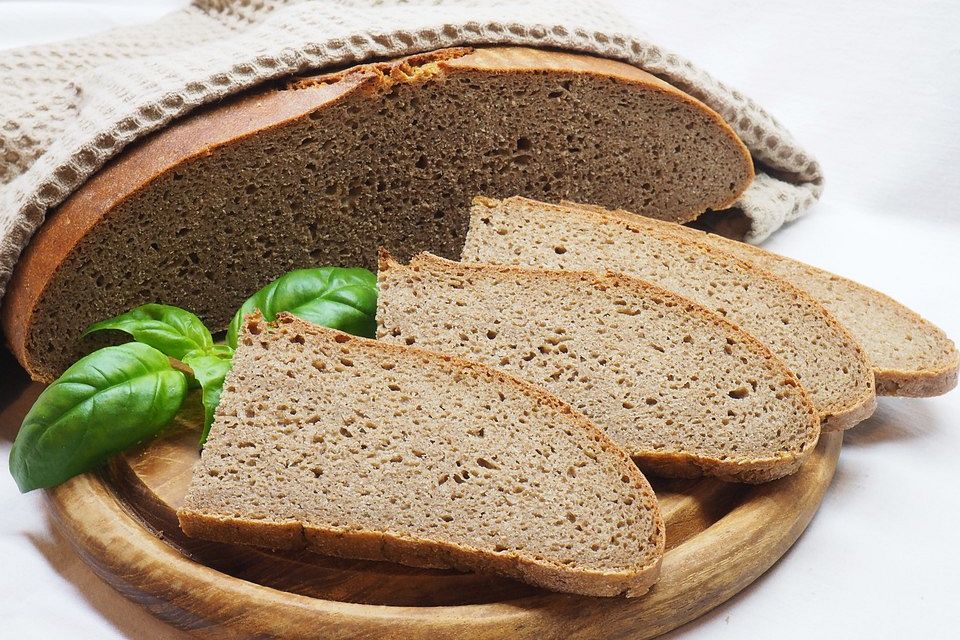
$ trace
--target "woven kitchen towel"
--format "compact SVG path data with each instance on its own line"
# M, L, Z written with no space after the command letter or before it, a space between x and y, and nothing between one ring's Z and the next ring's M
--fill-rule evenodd
M458 45L501 44L553 47L602 55L635 64L705 102L721 114L748 146L758 167L758 177L736 205L751 219L747 241L760 242L785 222L798 217L820 194L823 183L818 163L795 143L789 133L756 103L629 28L623 18L603 4L581 0L516 0L479 3L462 0L258 0L196 0L194 4L148 25L121 28L76 41L0 52L0 247L0 297L19 256L47 213L122 148L198 106L276 77L375 58L384 58Z

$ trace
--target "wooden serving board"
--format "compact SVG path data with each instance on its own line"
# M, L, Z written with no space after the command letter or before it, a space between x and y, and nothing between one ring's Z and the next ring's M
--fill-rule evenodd
M680 626L727 600L762 574L786 552L811 520L833 476L843 435L825 434L810 461L796 475L764 485L750 486L707 480L651 480L661 503L667 530L667 549L659 583L643 598L594 598L552 593L505 579L446 571L410 568L388 563L334 559L307 552L278 552L192 540L180 533L175 514L198 458L196 425L201 415L198 404L163 437L114 460L104 472L81 475L47 493L56 521L83 559L114 588L169 623L209 638L407 637L437 640L444 638L651 638ZM15 385L20 388L5 399L1 415L7 432L13 432L39 391L38 385Z

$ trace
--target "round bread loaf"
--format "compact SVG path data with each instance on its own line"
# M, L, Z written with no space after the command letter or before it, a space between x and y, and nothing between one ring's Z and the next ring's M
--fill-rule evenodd
M1 311L3 328L13 352L36 380L50 381L82 354L102 345L109 335L79 339L85 326L149 301L173 304L197 312L213 329L224 328L240 303L265 283L294 268L327 264L373 267L378 246L390 246L401 259L425 250L450 258L460 255L467 227L470 199L478 193L498 197L520 194L552 200L564 198L635 210L664 220L687 221L704 211L728 208L753 179L752 163L745 147L720 116L695 99L633 66L597 57L520 48L448 49L286 82L200 110L129 149L90 180L54 212L25 251Z

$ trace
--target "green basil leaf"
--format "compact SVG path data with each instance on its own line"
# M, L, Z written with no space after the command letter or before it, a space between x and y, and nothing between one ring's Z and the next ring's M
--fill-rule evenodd
M323 267L293 271L268 284L246 301L236 313L228 329L227 344L235 348L239 328L244 316L259 309L266 321L273 321L279 312L286 311L312 323L367 337L374 337L376 330L376 310L377 300L376 275L366 269L352 268Z
M138 342L146 344L157 349L168 356L179 360L187 353L194 350L209 350L214 346L211 334L198 317L192 313L174 306L159 304L146 304L113 318L96 323L87 328L83 335L98 331L110 329L128 333Z
M222 358L231 359L234 353L234 349L225 344L216 344L210 349L202 353L217 356ZM199 351L186 354L184 357L194 357L201 352Z
M172 368L168 357L152 347L135 342L101 349L79 360L58 379L42 392L24 419L10 454L10 471L22 492L54 486L76 475L92 469L113 455L156 434L171 422L183 402L187 387L185 374Z
M221 350L220 355L198 351L187 354L182 361L190 367L202 388L202 401L204 408L204 424L199 443L202 448L208 436L222 391L224 380L232 365L232 351Z

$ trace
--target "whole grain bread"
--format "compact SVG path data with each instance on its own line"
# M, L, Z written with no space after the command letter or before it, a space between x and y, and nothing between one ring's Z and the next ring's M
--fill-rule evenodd
M548 199L563 198L640 210L661 218L684 222L705 210L729 207L753 179L752 163L745 147L720 116L696 100L634 66L590 56L512 47L481 49L450 49L277 84L194 113L129 149L90 180L50 216L26 250L16 270L2 310L3 329L14 353L35 379L49 381L81 355L111 339L105 332L78 341L84 327L143 303L162 302L193 310L213 329L223 329L246 296L290 269L327 264L374 267L378 245L390 246L403 258L425 249L449 257L459 257L467 227L470 200L477 192L500 197L521 193Z
M872 414L876 404L872 369L859 342L811 295L769 272L700 240L668 230L641 217L630 217L568 206L552 205L516 197L501 201L485 198L475 199L462 260L470 262L501 263L559 269L613 270L645 279L678 293L717 312L765 343L795 373L817 407L825 432L849 428Z
M883 293L854 281L794 259L768 251L756 246L675 223L662 222L663 228L692 237L735 255L779 276L811 294L860 342L873 368L877 395L928 397L943 394L957 386L960 353L944 331L909 308ZM623 210L605 210L597 206L562 200L561 204L625 217L628 221L647 223L650 219L638 220L637 214Z
M873 368L877 394L882 395L928 397L944 394L957 386L960 353L944 331L909 308L883 293L854 281L790 258L747 244L689 228L688 232L700 234L704 241L749 261L781 277L808 292L826 307L862 345Z
M819 435L819 415L793 374L763 344L707 309L653 284L618 274L541 270L498 265L462 264L422 253L405 266L384 255L379 266L378 336L382 340L437 350L491 365L540 385L572 405L600 427L646 471L668 476L690 477L704 474L734 481L763 482L793 473L813 450Z
M652 488L629 458L586 418L543 390L491 368L426 351L354 337L281 314L275 323L266 323L257 315L247 316L209 438L178 516L185 534L207 539L285 549L305 547L329 555L501 574L554 590L597 596L642 595L657 578L664 549L664 526Z

